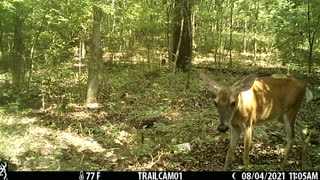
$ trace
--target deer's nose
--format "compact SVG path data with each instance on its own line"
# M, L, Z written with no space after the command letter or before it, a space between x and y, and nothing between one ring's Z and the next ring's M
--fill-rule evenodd
M217 128L220 133L225 133L229 128L226 126L222 124L219 124L218 128Z

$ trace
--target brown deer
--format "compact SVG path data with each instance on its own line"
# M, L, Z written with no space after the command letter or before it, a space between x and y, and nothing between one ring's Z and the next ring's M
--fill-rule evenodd
M241 132L244 132L244 146L243 159L244 165L249 165L249 154L253 128L256 125L272 120L278 120L284 123L287 140L286 150L283 162L281 168L285 169L293 145L294 137L294 126L297 113L305 95L306 95L307 102L311 101L313 96L311 92L307 87L305 81L282 75L274 75L266 77L257 77L253 75L250 75L235 83L230 87L225 87L207 77L204 73L200 73L200 76L203 80L205 85L209 91L213 92L215 96L214 103L219 114L220 122L217 128L219 132L226 132L230 127L231 133L230 144L228 150L223 170L229 170L229 165L233 157Z

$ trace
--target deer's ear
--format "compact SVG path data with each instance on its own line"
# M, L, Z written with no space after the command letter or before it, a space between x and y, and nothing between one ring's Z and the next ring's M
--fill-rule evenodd
M255 80L256 76L256 75L251 74L240 80L235 83L234 84L232 87L234 91L235 94L238 94L244 91L245 91L249 90L252 86Z
M213 80L212 80L204 74L202 73L200 73L200 77L201 77L207 89L212 92L216 94L221 87L218 83Z

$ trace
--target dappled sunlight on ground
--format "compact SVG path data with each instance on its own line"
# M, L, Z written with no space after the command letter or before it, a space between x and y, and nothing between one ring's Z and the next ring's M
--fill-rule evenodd
M86 120L84 119L88 119L92 116L90 114L84 111L80 112L73 112L69 113L68 117L74 119L81 119Z
M43 127L33 124L38 118L3 117L1 119L2 128L1 126L1 136L0 140L1 148L0 152L2 156L10 157L10 162L22 167L20 170L33 170L25 167L26 166L31 165L26 162L41 161L46 162L44 163L39 162L37 167L33 168L45 170L45 169L51 168L47 165L51 162L56 164L59 159L55 156L65 150L71 150L70 147L80 153L90 152L91 153L98 153L101 158L109 158L115 155L112 151L108 151L97 142L90 137L78 136L80 135L74 133L50 129L52 128ZM123 141L124 135L120 132L119 140ZM11 127L4 127L4 125Z
M274 58L274 54L270 53L260 52L262 53L257 53L256 57L256 61L253 61L254 57L253 53L246 52L244 53L239 53L235 52L237 53L232 53L232 58L233 64L237 66L239 69L239 65L241 64L247 67L249 66L253 66L267 68L282 68L286 69L287 67L280 62L282 61L276 60ZM213 53L209 53L204 56L200 55L195 56L193 60L193 64L198 65L200 64L209 66L210 67L219 66L219 62L224 66L228 66L229 60L229 55L224 55L221 57L219 56L215 57Z
M27 131L31 136L35 138L39 141L43 140L43 144L42 142L41 145L48 145L47 149L62 148L62 149L67 148L71 145L75 147L76 148L78 152L83 152L81 151L89 150L93 152L105 152L106 150L99 144L91 138L87 137L81 137L78 135L71 133L60 131L56 131L49 128L41 127L37 127L31 126Z
M180 119L182 115L181 115L180 111L176 110L174 110L170 112L165 114L164 116L166 119L174 121L175 120L179 120Z
M33 117L31 118L22 118L21 121L22 125L23 124L33 123L39 120L38 119L37 117Z

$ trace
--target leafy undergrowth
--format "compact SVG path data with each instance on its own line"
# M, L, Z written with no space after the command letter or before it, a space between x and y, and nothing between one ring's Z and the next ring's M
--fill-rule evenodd
M31 92L33 98L22 100L18 102L9 102L1 107L0 117L0 155L1 161L9 161L11 170L105 170L110 171L147 170L202 171L217 171L222 169L228 145L229 133L221 134L217 132L218 116L213 104L212 95L207 92L198 76L198 71L204 71L225 84L231 84L242 77L243 73L235 74L229 74L195 69L192 74L190 88L186 89L187 75L181 73L177 73L174 80L168 70L147 71L144 67L136 65L134 68L130 66L124 68L116 66L109 69L103 78L99 96L99 106L90 108L80 103L83 99L85 86L85 82L80 79L68 82L55 80L45 81ZM255 127L250 157L252 166L244 167L242 162L243 140L241 139L232 164L233 170L278 170L284 154L286 140L283 125L277 122ZM297 120L308 129L309 144L308 153L307 170L319 170L320 158L319 137L320 127L319 123L320 116L318 100L302 106ZM301 156L300 139L297 138L289 163L288 170L300 170L299 160ZM316 85L318 83L316 77L311 77L310 86L314 91L314 97L319 97ZM191 151L177 151L177 145L189 142ZM21 101L29 106L20 107ZM2 91L6 91L9 98L10 94L3 86Z

